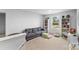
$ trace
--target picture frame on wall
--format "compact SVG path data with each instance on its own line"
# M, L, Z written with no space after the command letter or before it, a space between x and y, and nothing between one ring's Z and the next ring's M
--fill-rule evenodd
M53 19L52 23L53 27L58 28L59 26L59 19L57 17L53 17Z

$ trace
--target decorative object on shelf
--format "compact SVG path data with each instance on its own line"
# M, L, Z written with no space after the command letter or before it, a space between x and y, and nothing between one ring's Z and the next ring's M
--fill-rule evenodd
M70 18L70 15L67 15L66 18Z
M63 19L65 16L62 16Z

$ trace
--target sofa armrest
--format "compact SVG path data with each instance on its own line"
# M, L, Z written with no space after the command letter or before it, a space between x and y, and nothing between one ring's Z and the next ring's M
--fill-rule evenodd
M22 33L26 33L27 31L27 29L26 29L22 31Z
M42 29L41 27L41 31L44 31L43 27Z

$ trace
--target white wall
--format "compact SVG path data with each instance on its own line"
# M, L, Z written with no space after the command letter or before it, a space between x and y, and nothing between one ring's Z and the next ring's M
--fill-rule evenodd
M61 34L61 29L62 23L61 25L62 20L61 22L62 19L62 16L65 15L70 15L71 19L70 21L71 25L71 27L77 28L76 22L77 18L76 20L77 13L76 15L76 10L70 10L72 11L67 11L59 13L48 15L46 15L46 17L50 17L50 21L49 25L53 23L50 22L52 22L52 18L55 17L59 17L57 18L61 21L58 22L60 22L60 26L59 24L60 28L53 28L52 24L49 28L49 32L51 33L56 32Z
M77 11L77 32L79 35L79 8Z
M31 12L27 11L15 10L0 10L0 12L6 13L6 23L5 21L6 25L5 23L6 27L5 25L6 30L5 28L6 32L6 35L12 34L13 33L20 32L27 28L33 28L42 26L41 22L42 18L42 16L38 14ZM25 42L25 34L24 36L16 37L13 38L8 40L2 41L0 41L0 50L10 50L13 49L11 50L16 49L14 50L18 49L18 48L21 44ZM0 29L1 29L1 28L0 27Z
M42 16L38 14L34 14L36 13L25 11L27 12L16 10L7 10L6 13L6 35L13 33L20 32L26 28L31 28L40 27L41 25Z

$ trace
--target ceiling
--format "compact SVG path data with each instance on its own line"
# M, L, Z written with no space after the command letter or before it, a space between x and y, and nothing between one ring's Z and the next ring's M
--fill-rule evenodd
M20 11L24 11L24 12L28 11L32 12L43 15L52 14L62 12L71 10L73 9L3 9L1 10L0 8L0 11L4 12L9 11L15 10Z
M29 11L33 12L44 15L48 14L52 14L62 12L72 10L70 9L27 9L24 11Z

